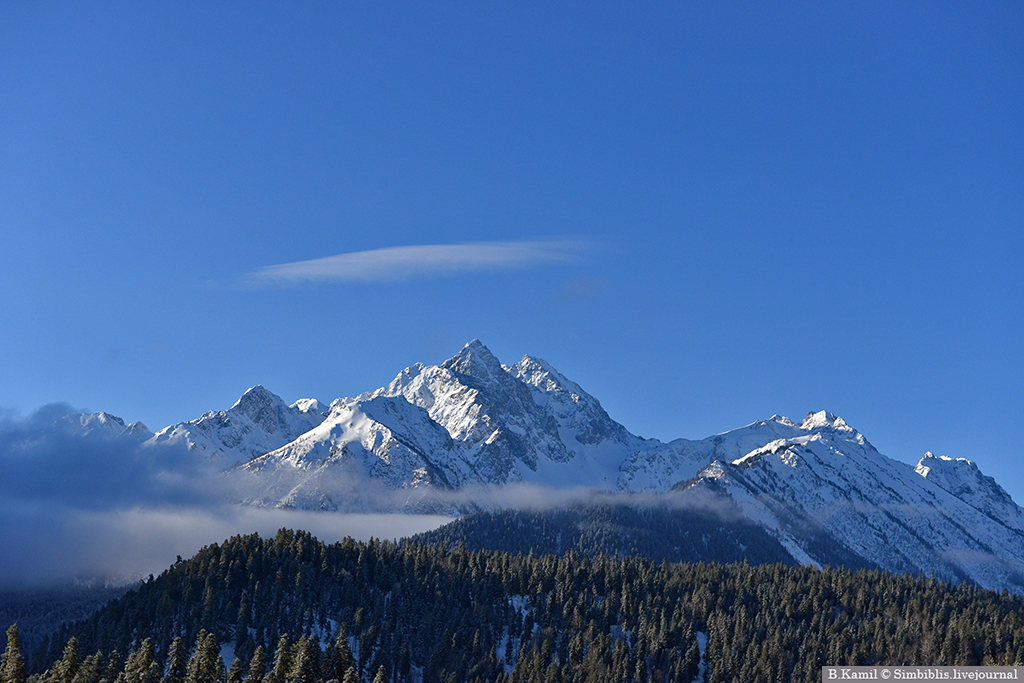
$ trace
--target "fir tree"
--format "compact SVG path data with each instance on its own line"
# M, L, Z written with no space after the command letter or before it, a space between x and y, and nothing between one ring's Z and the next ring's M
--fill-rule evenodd
M302 637L296 645L293 660L292 669L288 678L288 683L317 683L321 680L320 649L319 643L313 638Z
M248 670L242 683L261 683L266 672L265 651L261 644L255 650L250 660Z
M7 646L0 661L0 683L25 683L27 676L26 664L21 649L18 628L17 624L12 624L7 630Z
M343 681L347 670L355 667L355 661L350 648L347 631L343 622L340 626L333 647L334 670L330 673L340 681Z
M113 683L121 672L120 669L121 660L119 652L115 649L106 657L105 665L101 673L100 683Z
M291 670L292 660L292 648L290 639L287 634L282 634L279 639L275 654L274 665L273 669L264 676L264 683L286 683Z
M75 637L71 637L65 646L61 660L56 663L52 670L51 679L51 683L72 683L77 675L81 665L78 641Z
M211 633L201 629L197 637L195 649L188 663L184 683L224 683L226 676L225 668L220 655L216 637Z
M154 659L155 649L151 639L147 638L140 645L140 647L127 658L124 670L124 683L159 683L161 678L159 668Z
M168 652L164 675L162 679L162 683L184 683L184 680L187 668L187 655L183 641L180 637L176 637L172 642Z
M98 651L95 654L85 657L73 679L73 683L99 683L105 666L105 659L102 653Z

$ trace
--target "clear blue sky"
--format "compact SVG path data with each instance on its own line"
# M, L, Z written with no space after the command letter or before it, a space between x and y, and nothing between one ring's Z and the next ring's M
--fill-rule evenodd
M814 2L802 3L444 3L137 3L0 3L0 407L23 414L55 400L144 422L153 429L231 405L245 389L260 382L290 402L309 395L326 401L379 387L413 362L438 363L478 337L507 364L527 353L544 358L599 399L613 417L642 436L699 438L779 413L798 419L810 409L839 413L887 455L912 463L926 451L974 459L1024 504L1020 417L1024 410L1024 8L1020 2Z

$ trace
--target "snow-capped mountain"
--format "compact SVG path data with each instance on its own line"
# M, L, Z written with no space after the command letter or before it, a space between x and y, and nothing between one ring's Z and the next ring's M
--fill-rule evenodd
M115 438L120 437L141 440L150 439L153 435L142 422L136 422L126 425L122 418L105 412L96 413L70 413L60 418L52 425L52 429L58 430L69 436L96 436L108 438Z
M872 565L894 572L929 573L946 580L969 579L984 587L1024 589L1024 534L1018 529L1020 508L990 506L984 511L971 502L994 500L976 494L983 479L972 480L950 464L943 481L969 482L959 489L968 494L966 499L935 483L927 465L915 468L882 455L860 434L831 413L810 413L799 427L782 417L698 442L706 453L715 441L717 446L740 442L749 447L751 433L780 436L736 459L714 459L678 489L709 488L728 496L752 520L775 536L800 563L828 564L837 546Z
M245 392L230 409L206 413L197 419L169 426L156 433L149 442L154 445L185 445L191 451L227 460L228 464L243 463L287 444L321 423L326 415L325 407L316 399L302 399L290 405L260 385Z
M951 458L947 456L935 456L928 451L915 468L916 472L988 516L1024 533L1024 510L1015 504L1009 495L992 477L983 475L974 462L964 458Z
M285 446L255 458L237 468L234 472L248 478L244 489L251 492L248 503L325 510L349 509L407 509L430 508L423 498L436 489L451 490L464 486L470 477L469 467L460 456L449 433L430 418L426 411L399 398L381 395L359 399L339 399L332 403L329 413L322 423Z
M513 366L504 365L476 339L442 365L415 365L401 372L388 386L352 399L337 399L324 422L291 442L239 467L254 492L247 500L256 504L323 509L465 510L488 505L489 494L510 485L528 484L557 489L580 488L661 494L672 490L709 489L728 498L746 517L772 534L799 563L853 563L903 572L932 572L944 579L970 579L985 587L1024 586L1024 512L970 461L927 457L915 468L884 456L841 418L824 411L810 412L800 424L780 415L698 441L681 439L665 444L635 436L608 416L599 402L544 361L527 356Z
M458 511L486 503L486 490L510 484L529 483L560 487L614 488L619 463L633 450L655 444L630 434L623 426L611 420L597 401L542 360L527 356L514 366L503 366L481 342L473 340L455 356L439 366L416 365L401 372L389 386L354 398L336 399L323 423L287 444L236 467L249 503L316 509L389 509ZM472 491L472 495L444 496L456 491Z
M621 491L639 491L664 492L679 482L694 478L700 470L713 461L731 462L777 439L797 437L813 426L810 421L798 426L788 418L776 415L769 419L756 422L741 428L700 440L677 439L666 444L655 443L652 447L643 449L630 454L618 467L617 488ZM844 426L841 418L836 418Z
M596 400L540 359L526 356L514 366L503 366L483 344L476 339L465 346L460 353L439 366L416 365L401 372L389 386L369 396L396 396L422 408L460 444L460 456L469 468L465 483L492 485L524 482L555 486L579 486L609 489L615 486L618 466L627 455L650 444L611 419Z
M214 463L232 479L226 489L248 504L316 510L436 512L458 513L499 504L494 496L528 486L536 503L538 491L573 489L711 500L696 490L728 497L726 508L737 511L777 539L798 562L879 567L896 572L931 573L946 579L969 579L983 586L1024 591L1024 511L971 461L926 455L915 467L884 456L841 418L824 411L809 413L799 424L780 415L701 440L680 439L667 443L639 438L609 417L598 401L543 360L527 356L513 366L504 365L476 339L440 366L417 364L402 371L388 386L350 398L337 399L327 408L312 398L288 404L259 385L248 390L233 407L165 428L156 434L104 413L63 417L61 429L134 436L150 448L178 444ZM499 503L507 507L514 496L504 495Z

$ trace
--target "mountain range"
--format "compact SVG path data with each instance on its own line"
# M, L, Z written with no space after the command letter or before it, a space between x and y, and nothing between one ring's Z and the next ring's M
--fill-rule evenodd
M472 512L520 505L527 499L534 507L584 501L596 491L605 503L633 506L666 505L678 509L720 510L721 524L753 524L774 538L797 564L855 564L904 573L922 573L953 581L969 580L987 588L1024 591L1024 512L992 478L984 475L972 461L926 454L915 467L885 456L841 418L825 411L810 411L799 423L779 415L701 440L678 439L667 443L638 437L610 418L597 400L541 359L526 356L514 365L504 365L476 339L440 366L417 364L402 371L388 386L326 405L312 398L288 404L260 385L248 390L235 405L155 432L104 413L63 417L61 428L137 441L144 450L179 447L216 466L240 502L252 505L331 511Z

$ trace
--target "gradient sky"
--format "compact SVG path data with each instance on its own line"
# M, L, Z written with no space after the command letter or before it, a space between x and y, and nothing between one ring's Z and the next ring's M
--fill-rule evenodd
M153 430L229 405L257 382L290 401L311 396L326 401L383 386L408 364L441 362L478 337L506 364L528 354L544 358L599 399L612 417L643 437L700 438L779 413L798 419L811 409L839 413L885 454L913 463L926 451L973 459L1024 504L1020 417L1024 412L1024 8L1021 2L828 2L750 3L437 3L0 3L0 408L21 416L55 400L144 422Z

